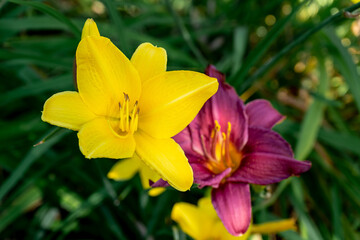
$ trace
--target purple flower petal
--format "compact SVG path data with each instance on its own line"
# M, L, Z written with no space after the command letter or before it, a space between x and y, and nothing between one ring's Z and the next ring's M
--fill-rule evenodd
M229 232L231 234L235 236L239 236L245 233L250 225L251 217L251 204L250 189L248 184L242 183L227 182L219 187L221 188L213 188L211 195L212 203L218 215L225 227Z
M199 184L199 188L202 188L206 186L211 186L215 188L219 187L220 184L223 179L231 172L231 168L228 168L222 172L216 175L210 171L205 167L204 167L203 163L191 163L191 166L193 170L194 174L194 183Z
M167 182L162 179L157 180L159 181L153 182L150 180L149 179L149 184L150 186L155 188L156 187L168 187L171 186L167 183L169 182Z
M243 150L243 154L260 153L270 153L284 156L293 158L293 153L291 147L288 142L287 142L277 133L271 130L264 128L253 127L249 127L248 132L249 135L247 144Z
M213 119L218 121L221 127L221 131L226 133L228 126L228 122L232 123L231 124L231 128L230 141L234 143L239 151L241 150L246 143L248 138L248 132L247 134L248 124L248 119L245 112L245 106L242 101L237 94L233 87L232 87L226 83L219 82L219 87L217 93L208 101L212 107L212 111Z
M260 100L256 100L249 102L246 106L246 113L248 117L249 122L249 126L259 127L270 128L270 129L277 123L285 118L284 116L280 114L277 110L272 107L271 103L265 100L259 99Z
M195 154L204 155L203 147L202 142L201 136L203 136L205 143L206 147L209 141L209 137L213 127L214 121L212 117L212 112L210 104L207 102L192 122L188 125L189 126L173 138L175 141L180 144L186 154ZM188 141L186 143L186 136L190 142L191 139L191 149L189 149ZM184 148L182 147L184 143Z
M307 161L299 161L292 158L286 157L280 155L265 153L254 153L243 156L242 162L240 166L226 181L241 182L250 183L264 185L275 183L294 175L299 175L304 172L308 171L311 167L311 162Z
M179 133L172 138L181 146L181 147L185 153L188 152L190 153L192 150L192 143L191 138L190 131L188 127L187 127L184 129Z
M217 70L214 65L208 65L205 71L205 74L211 77L217 78L219 82L225 82L225 75Z

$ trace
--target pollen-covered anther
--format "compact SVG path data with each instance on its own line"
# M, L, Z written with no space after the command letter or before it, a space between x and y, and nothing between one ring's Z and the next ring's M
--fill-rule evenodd
M134 105L130 111L130 100L129 96L125 93L124 94L124 99L122 104L119 103L120 112L119 121L119 128L122 132L133 133L137 130L138 122L139 109L138 105L138 101L136 101Z

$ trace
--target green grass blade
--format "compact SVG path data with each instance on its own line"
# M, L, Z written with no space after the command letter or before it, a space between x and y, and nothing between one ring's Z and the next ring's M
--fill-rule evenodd
M339 195L338 187L335 185L333 185L332 189L331 187L331 192L332 220L334 232L335 237L334 235L333 239L336 240L344 239L344 237L341 220L342 207L341 206L341 199Z
M313 146L317 138L318 132L322 124L325 107L324 102L315 98L313 102L308 109L305 115L304 119L302 123L298 140L295 149L295 158L299 160L305 160L313 148ZM327 91L329 87L329 83L328 79L327 72L325 65L325 60L320 56L318 59L319 64L318 73L320 82L318 91L319 95L324 96Z
M360 112L360 75L358 72L357 67L353 60L353 56L349 53L348 49L343 46L339 37L337 37L333 28L328 28L323 30L324 34L326 40L327 38L329 45L329 52L332 56L335 64L334 65L341 73L349 87L354 99L358 109Z
M42 194L39 188L34 187L30 187L17 198L15 200L12 205L9 206L5 211L0 214L0 233L8 226L15 221L17 217L18 217L22 214L27 210L28 210L40 202L42 198Z
M126 29L122 19L116 10L117 8L113 0L102 0L102 1L105 5L114 24L114 28L117 33L118 37L119 47L122 52L128 57L130 57L130 46Z
M244 27L236 27L234 31L234 52L232 56L233 60L232 69L232 73L239 71L239 70L242 65L242 60L244 56L246 49L247 40L248 34L248 28Z
M26 85L7 92L1 95L0 96L0 107L5 106L10 103L19 99L29 96L35 96L43 92L53 90L51 91L55 91L67 90L73 88L73 79L72 74L67 74L61 76L52 78L45 81L38 82L31 84Z
M8 179L4 182L2 184L0 187L0 202L3 198L21 178L28 169L36 159L37 159L41 156L47 151L63 137L70 131L63 131L54 136L50 139L42 144L36 147L32 147L31 149L26 156L15 170Z
M246 76L249 72L252 67L263 57L264 53L268 50L271 45L277 38L284 29L286 25L290 22L293 17L307 1L303 1L303 2L296 6L290 14L276 23L266 36L267 37L263 38L251 52L247 58L245 59L244 64L236 73L229 77L228 82L234 86L237 90L243 83Z
M334 131L330 130L320 129L319 135L318 138L323 142L341 151L349 151L354 153L360 156L360 147L359 149L360 143L360 138L357 136L341 132Z
M72 23L69 19L59 12L53 8L40 2L30 1L13 0L9 0L9 2L10 2L31 7L51 16L63 23L64 23L75 36L80 39L81 33L77 26Z
M204 57L197 47L195 45L194 41L193 41L189 32L186 28L182 20L177 14L174 9L171 2L168 0L166 0L166 6L173 17L176 25L180 32L184 40L197 59L202 65L205 69L205 67L208 63L208 62Z
M283 48L273 57L267 62L263 65L251 76L247 79L240 85L236 89L238 93L242 93L255 81L261 77L278 61L286 54L291 50L306 40L314 34L328 25L334 22L344 18L343 16L344 12L350 12L355 10L360 7L360 2L349 7L344 9L333 15L329 17L314 27L303 33L293 41L289 44ZM233 82L237 79L234 79Z
M292 185L293 193L290 197L290 199L299 217L300 225L301 235L307 239L316 240L323 240L323 238L320 233L316 225L306 211L306 206L304 202L303 192L303 187L302 187L299 179L293 178L292 181Z
M107 222L107 224L111 230L117 238L118 239L126 239L126 238L122 230L112 215L109 209L105 206L101 206L101 210Z

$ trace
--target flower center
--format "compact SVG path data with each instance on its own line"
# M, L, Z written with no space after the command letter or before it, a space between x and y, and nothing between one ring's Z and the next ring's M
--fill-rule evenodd
M210 140L206 149L204 138L205 137L201 136L202 147L206 158L208 160L206 165L209 170L216 174L218 174L222 172L228 168L232 169L231 173L235 171L239 166L241 161L242 155L236 148L230 140L231 128L231 124L229 121L226 132L221 132L221 127L216 119L215 121L215 126L211 133Z
M138 105L138 101L137 100L131 109L130 104L130 100L129 96L125 93L124 94L124 99L122 103L118 102L119 110L119 117L114 118L116 120L111 122L112 129L120 136L127 136L128 134L132 134L137 130L138 126L138 122L139 112L140 110Z

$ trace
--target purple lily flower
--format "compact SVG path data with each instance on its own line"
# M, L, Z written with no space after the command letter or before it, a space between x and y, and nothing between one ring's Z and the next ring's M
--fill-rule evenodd
M205 73L209 76L217 78L219 82L219 88L217 93L207 101L195 119L184 130L174 137L175 141L182 147L194 172L194 182L198 184L200 188L207 186L212 186L211 198L214 208L226 228L232 235L239 236L245 233L250 225L251 217L251 200L249 184L267 185L278 182L291 176L298 175L309 170L311 166L310 161L299 161L294 159L291 147L279 134L270 129L285 117L274 109L267 100L255 100L245 105L232 87L225 82L225 76L216 70L215 66L208 66ZM160 180L156 185L162 185Z

